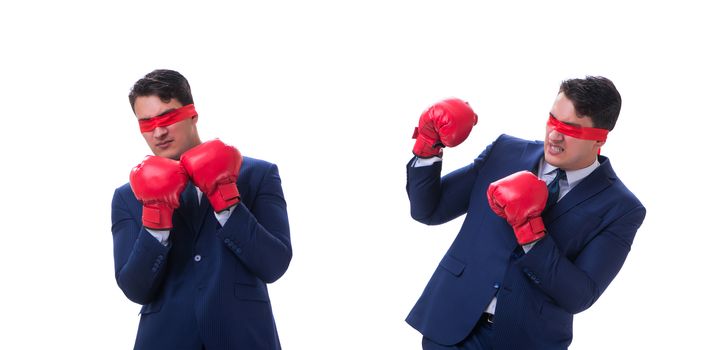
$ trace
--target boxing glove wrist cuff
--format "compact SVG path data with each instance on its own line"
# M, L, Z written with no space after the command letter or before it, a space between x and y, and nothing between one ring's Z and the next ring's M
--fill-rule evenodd
M159 204L145 204L143 207L142 216L143 226L147 228L159 230L168 230L172 229L172 221L173 209L165 205Z
M442 150L443 144L437 139L429 137L423 133L420 133L418 127L414 129L414 133L412 138L416 139L415 146L414 144L413 151L414 155L420 158L431 158L437 156L442 158Z
M514 227L514 231L517 238L518 244L523 245L528 244L537 241L545 236L546 230L543 221L541 217L533 217L526 222L520 225Z
M222 183L224 184L219 184L214 192L208 195L209 201L215 212L220 212L227 209L233 205L240 202L240 195L237 187L235 183Z

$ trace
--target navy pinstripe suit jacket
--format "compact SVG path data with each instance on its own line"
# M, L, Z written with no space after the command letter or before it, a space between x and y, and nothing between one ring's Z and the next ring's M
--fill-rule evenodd
M143 228L141 218L142 208L127 183L116 190L112 202L112 228L116 279L119 286L129 299L142 305L135 349L281 349L266 285L280 278L285 272L290 262L292 253L286 207L277 166L265 161L244 157L237 182L242 201L222 228L217 220L204 194L199 205L195 188L191 182L181 196L181 205L173 214L173 223L168 246L163 246Z
M502 135L469 165L441 177L441 162L425 167L407 167L407 189L413 219L429 225L442 224L466 213L461 230L436 269L421 296L407 318L407 322L431 340L444 345L458 344L468 336L493 297L498 297L494 325L494 349L565 349L571 344L573 315L590 307L599 297L620 270L630 249L636 232L644 220L646 209L616 176L607 157L599 156L600 166L542 216L549 233L525 255L518 245L511 227L490 209L486 195L490 183L518 171L535 169L543 154L543 143L527 141Z

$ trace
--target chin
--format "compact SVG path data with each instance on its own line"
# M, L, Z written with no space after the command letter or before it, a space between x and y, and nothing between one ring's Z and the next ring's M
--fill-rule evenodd
M549 154L545 152L544 157L545 161L549 164L553 166L561 168L562 161L557 157L549 155Z
M176 160L179 160L180 156L178 153L172 150L160 150L156 152L153 153L157 156Z

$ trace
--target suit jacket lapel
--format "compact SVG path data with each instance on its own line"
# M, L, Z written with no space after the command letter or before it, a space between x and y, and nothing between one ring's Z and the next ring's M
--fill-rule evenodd
M597 169L584 179L568 193L555 205L548 210L544 215L545 221L551 222L577 205L587 199L595 195L611 185L616 177L616 175L612 169L609 160L603 156L599 156L600 165ZM535 174L538 170L538 165L543 155L543 142L528 143L520 158L521 164L525 168Z
M601 157L602 162L598 168L585 178L568 193L543 216L551 222L578 204L602 191L611 185L616 177L607 158Z
M538 166L542 156L543 156L543 143L539 141L534 142L536 143L528 143L520 158L523 169L521 170L528 170L535 175L537 175Z

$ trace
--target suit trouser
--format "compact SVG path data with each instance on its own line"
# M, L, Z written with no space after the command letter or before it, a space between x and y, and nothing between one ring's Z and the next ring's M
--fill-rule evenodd
M470 335L461 342L455 345L447 346L438 344L423 336L422 345L423 350L449 350L453 349L458 350L493 350L492 346L493 324L482 320L480 320L472 331Z

